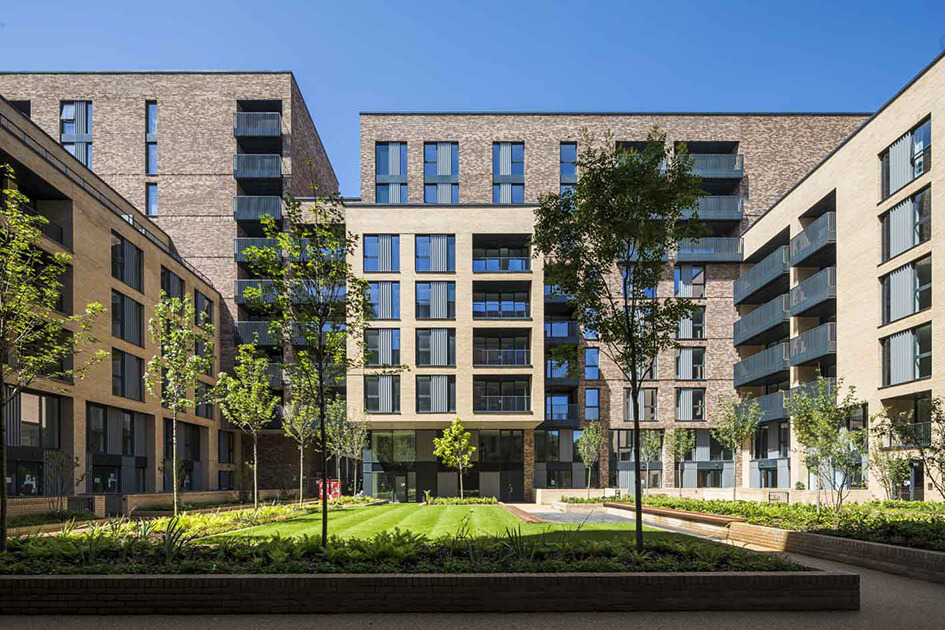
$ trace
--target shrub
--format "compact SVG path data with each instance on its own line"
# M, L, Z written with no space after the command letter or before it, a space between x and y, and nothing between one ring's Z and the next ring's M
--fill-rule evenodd
M494 497L431 497L426 500L428 505L486 505L497 504L498 500Z

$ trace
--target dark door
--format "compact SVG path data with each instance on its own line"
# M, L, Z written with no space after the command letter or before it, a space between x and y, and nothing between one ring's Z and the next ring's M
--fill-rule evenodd
M524 476L522 471L503 471L500 475L500 501L510 503L519 503L524 501Z
M408 499L408 479L406 474L395 474L394 495L394 503L405 503Z
M924 469L921 461L911 461L911 485L911 500L916 501L924 501Z

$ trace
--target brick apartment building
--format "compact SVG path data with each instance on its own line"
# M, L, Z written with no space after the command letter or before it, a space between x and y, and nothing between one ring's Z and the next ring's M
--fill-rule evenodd
M627 488L633 483L628 387L617 370L578 329L566 301L545 284L541 259L533 258L528 243L539 196L573 184L583 131L634 147L655 124L664 129L670 150L686 143L707 194L695 209L712 230L711 237L682 245L668 262L658 295L689 295L701 305L700 315L680 327L679 347L660 356L640 403L646 429L692 428L697 446L676 475L665 445L661 459L650 463L649 486L682 488L711 495L714 488L790 489L811 482L800 460L784 408L785 393L822 375L847 377L875 411L884 404L913 405L920 416L936 383L931 336L930 228L906 230L901 206L928 214L937 175L931 168L932 120L942 103L944 66L940 57L877 114L685 113L363 113L361 117L361 197L346 201L346 228L360 237L354 268L369 281L376 314L367 335L369 364L348 374L345 391L351 415L365 415L372 431L361 474L367 492L401 501L422 500L424 493L455 494L459 479L432 457L432 439L455 417L461 417L478 447L474 468L464 480L465 489L511 501L529 500L537 489L583 488L585 471L573 446L587 420L601 420L608 438L593 485ZM281 196L337 191L337 181L291 73L35 73L0 75L0 93L75 155L169 236L180 255L210 279L218 293L221 366L231 365L236 345L267 326L244 302L241 289L254 280L241 262L241 249L261 238L260 215L281 216ZM739 462L710 437L717 397L737 391L760 397L765 423ZM289 486L293 468L275 418L263 450L263 486ZM548 360L548 348L557 343L579 343L583 351L580 379ZM909 315L903 286L892 280L902 263L926 292ZM904 301L889 314L880 312L884 294ZM380 373L389 364L410 366L398 375ZM928 239L901 250L912 232ZM84 104L94 117L75 114ZM274 364L282 349L272 346Z

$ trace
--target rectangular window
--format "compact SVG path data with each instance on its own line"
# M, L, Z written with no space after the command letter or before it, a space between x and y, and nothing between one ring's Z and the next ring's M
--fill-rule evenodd
M881 216L882 236L882 258L884 262L916 246L929 240L931 236L931 189L927 187L893 207Z
M143 251L115 232L111 233L111 264L112 276L138 291L143 292Z
M508 204L519 204L524 203L524 143L518 142L494 142L493 147L493 203Z
M919 260L899 268L881 278L883 299L883 324L888 323L924 310L930 308L932 295L932 279L931 256L927 256Z
M365 272L399 272L399 235L393 234L371 234L364 236L364 249L363 268Z
M634 265L621 266L621 273L623 281L623 298L629 300L632 296L633 291L637 291L638 295L636 297L641 297L645 299L655 299L657 296L657 286L641 287L634 287L633 282L633 275Z
M416 332L416 365L424 367L450 367L456 365L456 332L454 328L418 328Z
M674 294L677 297L688 298L705 298L705 266L698 266L682 265L674 268Z
M365 409L368 413L400 413L400 375L368 375L364 377Z
M676 420L681 421L701 421L705 420L705 388L678 388L676 391Z
M146 197L145 204L147 216L152 216L150 217L158 216L158 183L150 182L146 184Z
M234 490L234 471L228 470L220 470L218 473L218 486L219 490Z
M677 334L677 339L683 340L684 339L698 340L705 339L705 307L699 306L694 308L690 317L681 319L679 323Z
M779 457L784 458L789 457L790 441L790 430L788 421L783 421L779 423L778 430L778 441Z
M224 464L235 463L235 435L233 432L220 430L218 432L219 454L219 462Z
M424 146L424 203L449 204L454 204L458 203L459 190L458 143L454 142L426 142Z
M599 420L600 412L599 389L595 388L589 388L585 390L585 412L584 416L586 421Z
M365 366L393 366L400 365L400 330L387 328L371 328L364 331L365 345Z
M88 404L86 421L87 427L87 451L94 454L102 454L106 452L107 445L106 440L106 408L100 405Z
M369 299L372 305L375 319L388 320L400 319L400 282L379 281L381 282L369 282Z
M768 431L769 425L761 423L755 431L752 442L752 449L751 453L752 459L768 459Z
M157 101L146 101L145 105L146 113L146 127L145 131L146 151L146 156L145 173L148 175L156 175L158 172L157 128Z
M116 291L112 291L112 335L120 339L139 346L143 346L143 305L132 299Z
M200 417L211 419L214 417L215 410L215 406L208 397L210 387L206 384L201 382L196 385L196 395L198 400L201 401L196 404L194 414Z
M551 429L547 430L535 430L534 434L535 438L535 462L557 462L560 458L560 432L556 429Z
M134 441L134 418L132 413L127 411L121 411L120 413L122 440L122 455L127 456L135 456Z
M60 142L64 149L74 156L84 165L91 170L93 166L92 121L92 101L63 101L60 105Z
M114 395L140 401L144 401L144 389L143 384L144 368L143 359L113 348L112 353L112 391Z
M882 340L883 362L883 386L899 384L931 376L932 360L932 334L931 323L895 334Z
M407 203L407 142L381 142L376 144L376 203L396 204Z
M698 347L692 348L687 347L685 348L677 348L676 353L676 378L682 380L703 380L705 377L705 369L704 362L705 348Z
M559 168L560 190L560 195L571 194L577 181L577 143L573 142L561 142L559 149Z
M455 235L439 234L437 235L416 235L415 240L415 268L417 272L455 272Z
M709 437L709 457L710 461L730 461L733 459L732 452L730 449L724 447L710 432Z
M438 281L434 282L416 282L416 302L415 319L455 319L455 304L456 300L455 289L455 281Z
M927 119L899 138L880 154L881 190L881 195L884 199L896 192L904 186L930 170L932 164L931 147L931 119Z
M158 163L157 161L158 157L157 142L146 142L146 164L145 173L148 175L156 175L158 171Z
M638 402L639 412L639 421L658 421L658 388L641 388L639 391L639 398ZM632 407L632 390L629 388L625 388L625 393L624 420L627 422L633 422Z
M162 266L161 269L161 289L168 297L177 298L183 298L185 294L184 279Z
M417 413L446 413L455 412L456 406L456 389L455 376L449 375L417 375L416 380L416 407Z
M212 325L214 322L214 305L212 300L211 300L198 290L194 289L195 320L195 324L199 324L203 323Z
M600 378L599 367L599 348L585 348L585 363L584 378L587 380L596 380Z

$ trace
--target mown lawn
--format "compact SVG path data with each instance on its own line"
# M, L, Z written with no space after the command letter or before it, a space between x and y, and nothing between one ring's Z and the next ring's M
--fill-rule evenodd
M523 522L501 507L484 505L474 506L428 506L420 504L389 504L378 506L340 509L329 512L329 534L344 538L370 538L379 532L397 529L408 531L434 538L455 534L466 526L472 536L503 536L507 529L514 530L521 526L523 533L538 535L565 531L574 532L583 539L603 540L631 536L634 529L633 523L587 523L579 527L575 524L553 523L536 524ZM313 513L294 520L268 524L227 534L242 537L267 537L277 535L284 537L321 536L321 513ZM681 535L658 532L646 528L649 537L678 537Z

